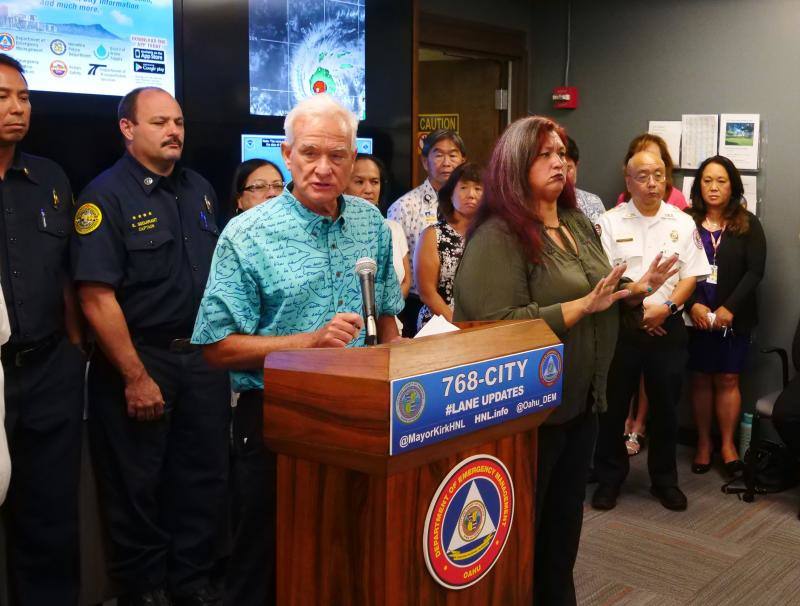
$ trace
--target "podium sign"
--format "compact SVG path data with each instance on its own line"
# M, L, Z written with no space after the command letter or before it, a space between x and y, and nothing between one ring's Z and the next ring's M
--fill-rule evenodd
M270 353L264 361L264 437L269 448L277 453L277 605L296 606L529 606L533 601L533 576L537 448L537 430L561 399L564 348L543 320L516 321L477 323L448 334L363 348L290 350Z
M396 455L559 405L561 401L563 358L563 345L559 344L427 373L391 380L390 441L390 455Z

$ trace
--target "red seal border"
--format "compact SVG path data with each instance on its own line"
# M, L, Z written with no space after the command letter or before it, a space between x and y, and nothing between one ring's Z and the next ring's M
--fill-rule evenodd
M446 588L456 590L465 588L475 584L487 575L499 559L509 538L515 509L515 498L513 481L507 468L498 458L485 454L478 454L465 459L453 468L439 485L431 502L426 516L423 537L423 552L428 570L435 581ZM480 477L488 479L495 485L501 497L501 510L496 533L491 545L479 559L465 567L453 564L446 555L443 547L435 548L443 545L442 524L450 506L452 495L471 480ZM479 469L463 476L464 472L475 467L484 467L490 469ZM507 487L504 495L503 484Z
M547 387L551 387L561 378L563 371L563 359L560 353L557 349L550 349L543 354L539 364L539 379L541 384ZM551 381L546 381L543 375L543 370L546 359L551 355L555 355L558 360L559 368L557 376Z
M16 45L16 41L14 36L9 32L0 32L0 36L7 36L10 40L10 46L6 45L0 45L0 51L5 52L10 51L14 49Z

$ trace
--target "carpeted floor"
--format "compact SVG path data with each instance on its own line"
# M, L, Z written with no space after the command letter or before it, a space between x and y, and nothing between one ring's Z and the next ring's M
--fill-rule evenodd
M649 480L646 468L646 450L632 460L632 469L616 508L609 512L594 511L589 504L595 485L588 486L581 546L575 571L578 602L581 606L621 606L730 605L765 606L800 605L800 521L797 516L800 505L800 488L773 495L757 496L754 503L745 503L733 495L725 495L719 490L724 481L721 469L713 469L705 475L694 475L689 470L692 454L691 449L679 447L680 485L690 501L686 512L667 511L649 493Z

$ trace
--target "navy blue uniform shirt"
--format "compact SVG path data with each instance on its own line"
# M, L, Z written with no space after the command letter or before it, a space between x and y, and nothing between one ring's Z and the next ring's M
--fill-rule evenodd
M2 258L0 277L12 331L11 342L17 344L35 343L64 329L64 288L68 279L70 224L73 212L71 187L64 171L53 161L17 151L11 166L0 184L0 254Z
M74 221L76 234L72 240L72 269L75 282L99 282L113 287L131 333L157 332L176 337L187 337L191 335L196 313L202 297L219 231L217 224L218 205L212 186L197 173L178 165L168 178L151 172L126 153L119 161L92 181L80 195Z

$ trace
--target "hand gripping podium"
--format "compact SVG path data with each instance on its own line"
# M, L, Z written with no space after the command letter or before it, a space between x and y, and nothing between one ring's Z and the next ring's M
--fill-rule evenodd
M277 601L278 606L343 606L530 605L532 601L536 448L537 428L560 401L563 350L559 341L542 320L462 324L462 331L368 348L293 350L272 353L265 358L264 433L267 446L278 454Z

